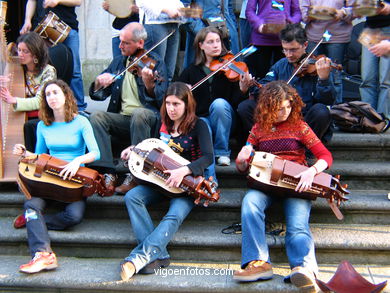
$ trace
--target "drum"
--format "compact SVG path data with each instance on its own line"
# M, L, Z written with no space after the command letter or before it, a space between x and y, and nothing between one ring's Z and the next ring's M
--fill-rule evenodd
M319 20L332 20L336 18L337 12L335 8L324 6L310 6L309 10L308 11L308 16L314 19Z
M0 24L5 24L6 22L7 5L7 2L5 1L0 1Z
M50 11L38 25L34 31L40 35L40 36L46 40L53 46L64 41L67 37L70 31L71 31L71 27L66 24L65 22L61 21L57 15L51 11Z
M261 33L268 34L277 34L284 28L286 24L284 23L265 23L262 28Z
M365 28L361 33L358 39L359 42L364 46L368 48L379 43L380 42L386 38L384 36L379 29L373 29Z
M377 10L383 5L382 1L374 0L355 0L353 4L352 6L351 4L352 10L354 15L360 17L369 16L373 16L377 14Z
M119 18L124 18L128 17L131 13L131 6L135 4L134 1L135 0L106 0L106 1L109 5L109 7L108 12L114 15Z

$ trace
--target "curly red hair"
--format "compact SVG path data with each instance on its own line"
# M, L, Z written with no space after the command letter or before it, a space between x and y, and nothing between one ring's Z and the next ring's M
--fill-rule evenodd
M270 131L277 120L278 116L278 112L281 105L284 100L289 100L291 107L291 112L287 120L288 122L293 124L303 119L301 110L305 105L295 89L284 81L274 81L269 83L262 87L259 93L259 97L256 109L254 114L255 122L265 131Z

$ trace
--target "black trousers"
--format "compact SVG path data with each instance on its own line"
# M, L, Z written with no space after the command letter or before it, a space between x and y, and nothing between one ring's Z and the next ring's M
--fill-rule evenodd
M37 125L40 120L38 118L34 118L27 121L24 125L24 136L25 146L27 150L34 153L35 151L36 142L37 138L36 133L37 129Z

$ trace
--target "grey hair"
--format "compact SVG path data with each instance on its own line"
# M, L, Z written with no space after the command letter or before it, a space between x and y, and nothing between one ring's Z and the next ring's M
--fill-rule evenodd
M137 25L134 26L132 30L131 32L132 34L132 39L135 43L136 42L140 40L146 40L147 38L147 34L146 30L142 24L136 23ZM130 26L133 26L135 22L131 22L126 25L126 26L122 28L122 31L128 30Z

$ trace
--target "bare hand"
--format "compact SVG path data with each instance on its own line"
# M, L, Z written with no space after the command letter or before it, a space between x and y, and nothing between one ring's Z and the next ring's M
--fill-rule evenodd
M20 34L25 34L29 32L30 31L31 31L32 26L31 21L25 21L25 23L24 24L20 30Z
M64 167L59 174L60 178L61 176L63 180L71 179L77 172L80 166L80 162L78 157L76 158L66 165Z
M59 2L59 0L44 0L43 7L44 9L45 7L45 9L50 7L52 8L57 6Z
M390 41L388 40L382 40L382 41L375 45L374 45L368 49L371 53L378 57L381 57L390 54Z
M97 77L95 81L95 89L103 87L104 88L105 88L112 84L114 81L113 75L109 73L104 73L98 76Z
M169 187L179 187L183 179L186 175L190 174L189 168L185 166L184 166L177 169L171 170L166 170L163 172L170 175L166 183Z
M181 16L181 15L180 11L176 8L172 8L174 9L163 9L163 13L164 12L171 18L177 18Z
M315 64L318 76L320 79L325 80L329 78L329 76L331 69L331 61L330 59L326 57L323 57L318 60L317 60Z
M130 146L128 147L122 151L120 156L122 160L126 161L129 160L130 153L131 153L134 147L135 146Z
M295 191L299 192L303 192L308 190L311 188L312 184L313 181L316 174L316 170L313 168L308 168L308 169L302 172L295 176L295 178L300 178L300 180L296 188L295 187Z
M337 9L336 11L335 20L339 21L340 20L345 17L346 14L345 14L344 10L340 9Z
M15 97L10 94L9 90L5 87L0 87L0 98L5 102L9 104L16 104L17 102Z
M141 72L142 79L144 83L146 88L152 88L154 87L154 83L155 77L153 72L150 68L144 67Z
M20 144L15 144L13 148L13 152L11 152L15 155L20 156L24 156L26 153L26 147L24 145Z
M378 9L377 14L382 15L389 15L390 13L390 4L385 2L381 2L383 3L383 6L382 6Z
M109 3L108 3L105 1L103 1L102 4L102 8L107 11L109 10Z
M132 5L130 6L131 14L138 14L139 12L139 7L136 5Z
M255 83L254 82L252 75L247 72L244 74L240 75L240 79L239 83L240 89L242 93L246 93L250 87L251 86Z

